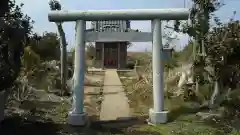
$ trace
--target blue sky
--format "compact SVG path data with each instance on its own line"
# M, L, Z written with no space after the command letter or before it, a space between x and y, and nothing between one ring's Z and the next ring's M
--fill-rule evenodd
M64 10L91 10L114 9L136 9L143 8L141 9L154 8L183 8L184 4L183 0L59 0ZM47 13L48 15L49 9L48 0L16 0L17 3L24 3L23 12L29 15L35 22L34 27L34 31L40 34L45 31L52 32L58 32L54 23L48 22ZM236 15L235 19L240 19L240 0L224 0L225 6L221 8L221 10L216 13L220 18L224 22L228 21L232 15L233 11L237 11L237 15ZM63 25L66 35L67 40L69 44L68 48L74 47L74 37L75 33L74 29L75 25L73 22L68 22ZM142 31L151 31L150 21L133 21L130 26L134 29L138 29ZM151 51L151 43L134 43L134 45L128 50L133 51L144 51L146 48ZM178 40L174 42L177 49L181 49L188 41L188 37L185 35L178 34ZM189 7L191 6L190 0L186 0L186 6ZM86 25L89 27L89 24Z

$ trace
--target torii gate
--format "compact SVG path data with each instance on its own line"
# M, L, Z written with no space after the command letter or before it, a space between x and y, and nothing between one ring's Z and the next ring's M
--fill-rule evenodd
M72 109L69 113L68 119L68 123L72 125L84 125L87 120L87 115L84 111L83 108L85 66L85 42L102 41L122 41L139 42L143 42L152 41L152 55L153 87L153 107L149 111L149 122L153 124L166 123L168 111L164 111L164 77L163 54L162 36L161 29L161 20L187 20L189 15L189 10L180 8L181 9L139 9L117 10L97 10L75 11L52 11L48 14L48 18L50 22L57 22L76 21L75 61L74 73L73 100L73 105ZM86 32L86 21L100 21L103 20L152 20L152 33L136 32L116 32L112 33L102 32Z

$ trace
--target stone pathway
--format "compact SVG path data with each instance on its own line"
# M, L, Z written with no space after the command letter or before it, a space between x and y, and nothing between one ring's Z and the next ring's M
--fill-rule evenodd
M100 119L101 120L115 120L119 118L125 117L129 117L130 115L130 111L129 107L128 100L125 94L124 89L118 75L117 70L111 69L109 69L105 71L104 87L103 90L104 98L101 106Z

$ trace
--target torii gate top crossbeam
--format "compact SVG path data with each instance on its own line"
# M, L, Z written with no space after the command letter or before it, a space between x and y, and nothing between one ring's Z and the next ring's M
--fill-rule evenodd
M187 20L189 16L189 9L183 8L177 8L173 9L134 9L114 10L85 10L65 11L51 11L48 15L48 17L49 21L54 22L69 21L73 21L82 20L89 21L110 20L151 20L155 19L168 20Z

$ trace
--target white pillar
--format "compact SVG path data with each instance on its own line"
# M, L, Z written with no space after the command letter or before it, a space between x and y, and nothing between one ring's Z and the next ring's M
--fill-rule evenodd
M85 36L86 22L82 20L78 20L77 22L76 20L76 34L75 53L75 59L74 72L75 76L74 77L73 96L73 102L72 109L69 113L68 122L69 124L77 126L84 125L86 124L87 116L85 112L83 111L84 107L84 88L85 68Z
M163 55L162 35L161 32L161 21L160 19L156 19L152 21L152 30L153 36L152 55L152 61L153 81L153 109L152 107L149 111L149 122L153 124L166 123L167 121L167 111L164 111L164 74Z

